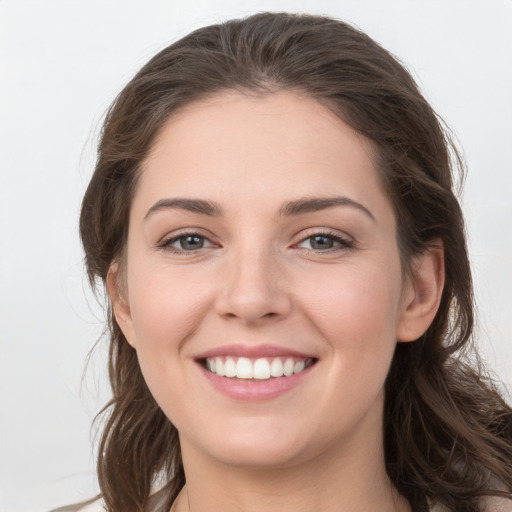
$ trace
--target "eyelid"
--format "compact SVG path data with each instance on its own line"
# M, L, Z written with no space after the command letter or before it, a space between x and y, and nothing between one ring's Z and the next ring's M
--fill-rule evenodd
M312 228L301 234L301 239L293 246L297 246L309 239L318 236L324 236L331 239L340 244L340 246L322 250L317 249L301 248L315 253L322 252L327 252L353 249L356 244L355 240L351 236L329 228Z
M183 228L183 229L168 234L163 237L157 242L156 247L165 251L177 254L190 254L188 255L196 254L204 249L208 249L219 245L211 240L211 237L203 233L201 229L197 228ZM186 250L173 247L171 245L179 240L179 239L188 236L196 236L206 241L210 245L207 247L202 247L195 250Z
M293 244L294 247L317 253L323 252L324 253L354 249L356 242L351 236L329 228L311 228L301 233L301 237L299 241ZM185 228L165 235L162 239L157 242L156 247L176 254L189 254L187 255L197 254L199 251L220 245L212 241L210 236L204 234L200 228ZM172 245L180 239L189 236L196 236L210 244L206 247L188 250L172 247ZM318 236L323 236L331 239L340 245L326 249L318 249L298 247L307 240Z

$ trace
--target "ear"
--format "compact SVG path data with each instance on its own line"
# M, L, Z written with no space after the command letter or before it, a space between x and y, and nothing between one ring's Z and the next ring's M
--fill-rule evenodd
M132 318L128 298L126 287L121 285L122 276L118 275L121 271L118 263L115 263L110 266L107 276L106 283L107 292L111 301L113 313L116 321L123 333L126 339L131 346L135 349L135 337Z
M411 272L404 286L401 308L401 313L397 327L397 341L402 342L414 341L421 337L431 324L438 310L444 286L445 275L444 264L444 250L442 241L436 240L420 255L413 258Z

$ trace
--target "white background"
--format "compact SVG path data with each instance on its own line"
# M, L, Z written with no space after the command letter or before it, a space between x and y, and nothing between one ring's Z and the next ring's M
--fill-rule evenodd
M462 202L467 216L471 256L480 311L479 326L481 351L502 380L512 386L512 127L512 0L313 0L309 1L171 0L0 0L0 384L0 512L41 512L70 501L87 498L94 492L93 456L89 425L106 396L103 348L96 349L82 386L81 379L86 356L101 332L104 314L87 288L77 233L80 200L92 171L97 134L104 110L135 71L160 48L200 26L264 10L300 11L331 15L353 22L402 59L409 66L429 100L450 125L464 148L470 172Z

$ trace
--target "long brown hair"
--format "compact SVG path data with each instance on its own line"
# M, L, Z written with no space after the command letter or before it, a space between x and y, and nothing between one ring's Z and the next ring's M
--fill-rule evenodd
M464 167L442 122L421 94L411 76L395 58L365 34L340 21L324 17L278 13L261 13L247 18L201 28L161 51L138 72L116 99L107 114L100 141L96 168L83 201L80 230L90 284L104 284L111 264L122 260L127 238L129 212L141 166L160 128L172 113L194 101L226 89L266 93L278 90L299 91L324 104L353 128L374 142L379 151L379 170L398 219L398 243L405 272L412 256L424 251L435 238L444 244L446 281L439 311L426 333L414 343L398 344L387 380L384 424L386 468L391 480L415 510L423 510L427 502L443 504L453 511L476 512L480 498L486 495L512 496L512 411L480 369L466 357L472 339L473 319L472 283L460 206L453 192L452 173ZM106 418L98 454L98 476L104 504L109 512L167 510L185 482L177 431L154 401L142 377L135 351L127 342L109 310L109 372L113 395L103 412ZM157 479L161 490L152 495Z

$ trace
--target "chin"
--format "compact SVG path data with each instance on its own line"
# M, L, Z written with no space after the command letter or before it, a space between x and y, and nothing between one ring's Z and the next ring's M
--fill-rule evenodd
M225 464L234 467L252 470L267 470L294 466L299 463L302 458L301 454L297 448L292 449L288 446L262 446L253 442L251 446L231 446L225 450L216 450L216 453L212 454L216 459Z
M211 458L229 466L250 469L269 469L294 465L307 457L306 453L308 445L301 440L299 435L294 435L289 428L287 432L282 429L275 428L267 429L261 427L258 429L254 428L234 431L226 428L216 436L212 435L208 438L207 443L203 444L202 450L209 454Z

